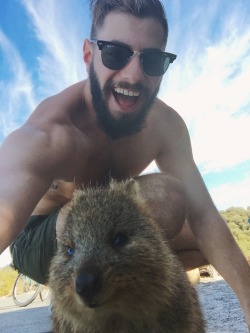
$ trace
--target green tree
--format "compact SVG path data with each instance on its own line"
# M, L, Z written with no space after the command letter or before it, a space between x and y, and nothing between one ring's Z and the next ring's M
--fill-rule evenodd
M248 220L250 217L250 207L249 205L246 209L239 207L231 207L227 209L220 212L221 215L226 222L234 237L240 247L247 258L248 259L250 260L250 223L249 225Z

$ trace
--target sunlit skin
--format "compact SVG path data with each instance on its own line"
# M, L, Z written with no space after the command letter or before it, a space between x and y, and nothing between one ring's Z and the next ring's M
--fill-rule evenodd
M90 90L90 82L88 78L47 99L40 104L22 127L8 137L0 148L0 248L1 252L13 241L25 226L31 214L38 215L46 215L65 204L70 198L75 187L106 183L110 177L120 180L134 178L138 181L142 195L147 201L165 237L170 240L171 245L187 268L195 267L205 262L204 255L223 276L234 290L240 301L248 323L250 323L250 269L244 257L213 203L193 159L189 135L186 126L181 118L174 110L158 99L153 103L145 121L145 125L139 132L113 140L98 124ZM104 94L108 110L114 119L119 119L125 114L134 117L141 109L147 96L143 87L152 94L159 86L163 77L151 77L143 74L138 55L134 56L130 63L120 71L113 71L102 65L101 54L96 45L86 40L83 47L83 57L88 73L93 63L102 92L107 82L111 82ZM162 26L155 19L149 18L140 19L123 13L113 12L106 16L103 26L97 32L97 39L119 41L138 51L148 48L165 49ZM138 177L141 173L154 159L162 174ZM123 97L118 97L114 92L121 94L125 84L128 91L138 96L131 103ZM61 233L62 221L60 214L57 223L57 233ZM184 224L186 206L188 214L188 224ZM136 25L138 33L133 32Z

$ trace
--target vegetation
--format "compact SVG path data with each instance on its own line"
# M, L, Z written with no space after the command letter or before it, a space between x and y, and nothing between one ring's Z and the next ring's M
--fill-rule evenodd
M245 255L249 262L250 262L250 222L250 206L246 209L242 208L232 207L220 212L230 229L235 239Z
M18 274L14 269L9 266L6 267L1 269L0 270L0 297L8 295L11 295L14 283L16 278Z

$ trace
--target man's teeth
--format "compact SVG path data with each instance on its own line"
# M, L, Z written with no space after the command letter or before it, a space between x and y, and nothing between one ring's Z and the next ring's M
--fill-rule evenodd
M129 96L138 97L140 93L136 91L132 90L125 89L121 88L116 88L114 89L116 93L126 95L124 96Z

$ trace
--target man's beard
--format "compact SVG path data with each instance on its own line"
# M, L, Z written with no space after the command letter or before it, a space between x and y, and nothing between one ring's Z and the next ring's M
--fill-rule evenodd
M159 85L156 90L152 93L147 89L140 84L136 84L136 90L143 92L146 99L140 111L135 114L124 114L118 119L114 118L109 110L108 106L106 101L111 92L112 83L111 80L107 81L102 92L92 61L89 71L90 89L91 87L92 101L96 113L99 127L112 139L118 139L126 136L135 134L142 130L145 125L147 116L149 112L151 107L154 102L159 90ZM122 88L132 88L132 86L124 83Z

